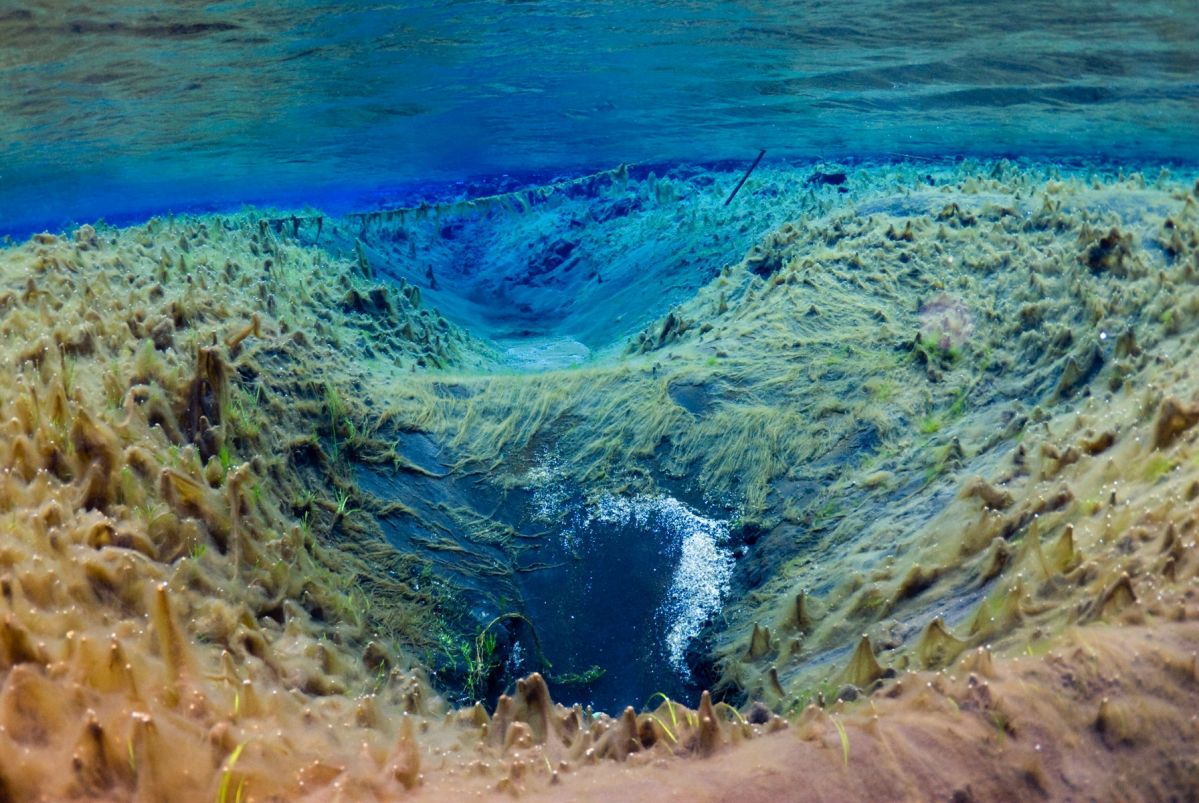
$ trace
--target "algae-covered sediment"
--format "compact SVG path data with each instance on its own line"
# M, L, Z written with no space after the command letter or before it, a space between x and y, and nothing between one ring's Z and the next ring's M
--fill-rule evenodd
M1199 382L1192 370L1199 314L1199 187L1186 175L992 164L762 168L727 210L720 191L737 176L697 167L657 176L620 170L599 181L355 220L276 212L163 219L119 231L97 223L0 250L2 525L0 529L0 788L7 799L441 799L472 793L579 799L787 799L800 786L818 798L891 798L1184 797L1199 792L1194 750L1199 684L1194 501L1199 494ZM614 666L564 663L540 634L554 629L523 597L550 593L574 532L643 516L647 499L707 537L691 545L694 570L678 586L713 584L684 617L652 619L693 696L648 693L604 714L579 704ZM637 583L608 578L591 597L632 612Z

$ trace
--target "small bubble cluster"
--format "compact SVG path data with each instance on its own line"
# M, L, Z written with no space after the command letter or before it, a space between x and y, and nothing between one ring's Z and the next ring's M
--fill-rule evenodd
M669 664L681 675L689 674L685 658L688 646L699 634L707 620L718 611L728 590L733 568L733 557L726 547L729 531L727 522L702 516L674 497L663 495L618 496L606 493L574 510L565 509L571 504L572 493L563 478L562 461L556 453L546 450L539 455L536 466L526 474L526 483L533 487L534 514L545 521L558 521L563 539L569 544L586 534L594 523L636 527L659 535L664 550L677 550L678 558L666 596L656 615L666 624L663 645Z
M667 536L664 543L679 544L679 556L666 597L658 613L667 626L663 645L670 665L682 675L687 675L686 652L692 640L698 636L706 621L718 611L728 590L733 568L733 556L725 547L728 537L728 522L703 517L675 498L665 495L641 495L624 498L605 493L591 510L594 520L617 524L634 524L639 528L652 529Z

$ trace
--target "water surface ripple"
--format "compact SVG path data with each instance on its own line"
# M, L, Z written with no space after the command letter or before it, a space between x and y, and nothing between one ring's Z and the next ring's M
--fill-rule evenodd
M1020 2L766 2L567 0L365 3L294 0L202 4L165 0L123 4L37 0L0 9L0 230L14 231L34 222L254 201L351 202L370 192L407 183L501 173L583 169L629 162L750 158L760 147L775 157L1013 155L1195 161L1193 133L1199 126L1199 6L1196 0Z

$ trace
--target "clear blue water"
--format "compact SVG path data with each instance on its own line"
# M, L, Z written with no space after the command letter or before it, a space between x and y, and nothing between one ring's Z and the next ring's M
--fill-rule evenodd
M150 0L134 3L0 2L0 230L14 233L101 217L116 222L155 212L236 206L244 202L352 207L394 192L436 195L467 179L576 173L620 163L749 159L762 147L774 158L941 158L967 155L1196 162L1199 105L1199 0L1019 2L760 2L575 0L373 3L291 0L203 4Z

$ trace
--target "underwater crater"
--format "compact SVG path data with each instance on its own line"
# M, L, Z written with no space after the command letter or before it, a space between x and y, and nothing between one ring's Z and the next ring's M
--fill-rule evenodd
M1195 516L1199 382L1194 372L1199 241L1193 180L999 163L762 166L731 207L723 202L740 175L713 167L637 175L616 169L598 190L463 202L355 217L259 214L162 219L129 229L85 226L0 250L0 325L13 335L15 374L0 373L3 483L0 768L6 789L52 788L57 796L165 799L204 762L205 797L323 798L345 785L386 799L557 793L652 798L664 785L698 799L725 799L754 778L772 799L786 798L800 768L815 794L885 799L898 781L949 798L962 789L1100 794L1114 770L1162 792L1190 788L1155 734L1185 734L1196 703ZM540 308L505 281L547 246L562 259L538 276L562 291ZM510 308L486 320L467 300L492 292ZM469 221L487 254L459 250ZM624 271L593 275L582 260Z

